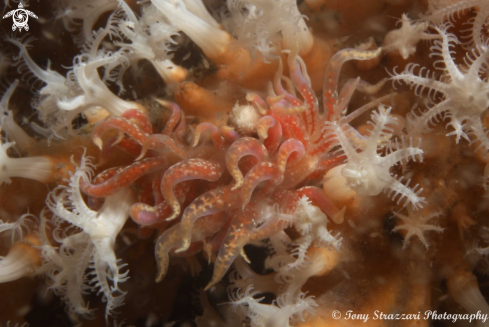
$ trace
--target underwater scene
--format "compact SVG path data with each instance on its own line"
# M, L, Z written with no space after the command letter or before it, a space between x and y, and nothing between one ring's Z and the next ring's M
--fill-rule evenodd
M1 2L0 42L0 327L124 326L151 327L394 327L489 326L489 143L489 0L6 0Z

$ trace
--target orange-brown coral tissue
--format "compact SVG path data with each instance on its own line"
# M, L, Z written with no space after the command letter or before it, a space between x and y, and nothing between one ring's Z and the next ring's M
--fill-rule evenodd
M489 325L489 263L489 2L485 0L146 0L53 0L45 2L5 0L0 26L3 30L0 49L0 295L0 326L224 326L279 327L372 326Z

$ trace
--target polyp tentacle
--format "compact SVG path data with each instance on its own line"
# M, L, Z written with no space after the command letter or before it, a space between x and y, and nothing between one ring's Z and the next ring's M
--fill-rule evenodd
M148 150L153 149L158 149L167 148L176 155L181 158L185 158L188 157L187 152L170 137L166 135L157 134L153 134L146 139L142 145L141 153L136 160L143 158L146 154Z
M198 145L200 138L203 132L210 131L212 140L217 151L224 151L224 140L221 134L217 128L217 127L212 124L204 122L196 126L194 134L194 138L192 146L194 147Z
M376 50L369 51L352 49L345 49L338 52L330 59L326 70L323 91L323 98L324 112L328 121L332 121L335 114L336 107L338 103L338 94L337 87L339 79L339 75L342 66L346 61L353 60L367 60L375 58L381 54L382 50L383 49L379 48Z
M215 284L220 281L229 268L236 257L241 253L243 248L247 243L251 234L252 234L258 223L258 214L256 210L256 203L251 204L243 210L239 210L232 219L231 226L226 236L223 241L216 260L214 267L213 275L211 280L206 287L205 290L207 290Z
M197 179L201 179L209 181L216 181L221 177L224 167L219 162L215 162L202 159L187 159L174 165L167 170L164 175L161 182L161 191L165 199L171 206L173 210L173 214L167 220L174 220L180 213L180 205L174 193L174 186L184 181Z
M163 133L165 135L171 135L176 132L179 137L178 133L185 130L186 126L186 122L184 113L181 110L179 106L175 103L168 101L157 99L157 102L166 107L170 109L172 113L169 119L164 128Z
M241 138L241 135L234 130L234 128L224 125L220 127L219 130L221 134L225 139L228 142L232 143L236 141Z
M127 119L133 122L148 134L152 134L153 128L152 129L152 124L147 115L141 111L137 109L132 109L134 110L127 110L120 116Z
M260 138L263 142L269 153L273 153L278 147L280 143L282 136L282 128L280 123L272 116L267 115L261 118L257 123L257 133Z
M275 103L270 107L272 112L276 115L279 116L286 116L299 114L306 111L308 106L304 105L299 105L295 106L284 100L282 100Z
M227 185L207 192L196 198L185 210L180 224L182 233L182 246L177 251L183 251L190 245L191 232L195 223L199 218L226 210L238 207L241 202L240 197L241 193L239 188L235 188L231 185Z
M147 174L160 169L164 169L167 163L166 157L155 157L146 159L136 162L116 173L112 170L111 170L98 180L104 180L104 181L99 184L90 184L82 179L80 183L80 187L85 194L95 197L105 197L114 194L123 188L129 185L139 178ZM112 176L106 180L105 179L110 173Z
M290 156L294 153L296 153L295 160L298 161L302 159L305 154L305 148L303 144L299 141L295 139L289 139L282 143L278 152L276 160L277 162L277 167L283 172L285 172L287 162Z
M250 169L245 178L241 191L242 207L245 208L249 201L254 190L257 186L260 183L267 180L270 180L276 185L280 184L283 180L283 171L279 169L276 165L270 162L261 162L256 165Z
M156 279L156 282L159 282L163 279L167 272L169 263L169 252L180 244L181 240L180 233L180 225L174 225L169 229L162 233L156 242L155 255L157 263L158 271Z
M233 143L226 153L226 166L229 172L235 181L234 189L241 187L243 184L244 179L242 174L238 166L239 160L243 157L248 155L252 155L256 157L259 161L265 160L268 155L267 151L263 144L256 139L249 137L244 137Z
M158 225L162 227L167 224L166 220L173 212L171 205L165 200L161 194L160 187L161 179L156 178L152 186L158 190L153 190L155 203L155 207L145 203L137 203L132 205L130 209L130 216L138 225L145 226ZM189 181L176 185L174 190L176 199L181 203L186 197L191 185Z
M293 84L295 87L303 97L306 108L303 115L303 121L310 136L315 132L316 126L319 120L318 101L314 91L311 86L309 81L304 77L304 73L308 72L302 72L297 57L299 48L297 48L289 54L288 59L288 64L290 72L290 76Z
M142 145L149 135L140 127L135 123L125 118L119 117L112 117L107 120L99 123L94 127L92 138L95 144L101 149L103 144L101 137L106 131L114 129L126 134L132 139L138 143ZM120 139L122 139L124 134L122 134Z

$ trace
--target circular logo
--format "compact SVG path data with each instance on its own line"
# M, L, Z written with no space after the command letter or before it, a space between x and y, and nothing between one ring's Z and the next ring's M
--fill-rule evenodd
M341 318L341 312L338 310L334 310L336 311L333 311L332 315L333 319L337 320Z
M13 15L13 19L14 23L15 24L19 27L23 27L27 24L28 18L28 16L24 9L17 9Z
M5 18L3 19L10 17L11 15L13 20L12 31L16 31L18 28L20 32L22 29L29 30L28 21L29 16L30 16L37 19L38 17L31 11L24 9L22 3L19 3L18 8L19 9L12 10L2 17Z

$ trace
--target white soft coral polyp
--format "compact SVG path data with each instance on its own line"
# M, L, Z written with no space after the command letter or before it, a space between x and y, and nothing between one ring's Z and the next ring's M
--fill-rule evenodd
M292 223L301 236L289 244L292 248L290 255L285 249L275 248L276 254L266 261L266 266L275 270L277 274L275 279L277 282L288 281L288 292L292 294L299 294L301 288L308 278L316 274L315 263L311 261L307 254L311 247L325 248L330 248L339 251L343 239L339 234L333 235L327 228L328 220L326 215L304 195L299 201L298 205L294 213L290 214L280 214L282 220L288 223Z
M39 251L33 247L39 245L37 236L34 233L22 240L11 247L6 257L0 257L0 283L4 283L16 280L22 277L34 275L37 271L37 267L40 265L41 259L39 255Z
M428 215L422 215L422 213L418 212L415 213L410 207L407 208L408 214L407 216L394 211L394 215L402 221L403 223L393 228L392 232L405 231L406 233L404 237L403 249L407 248L410 242L411 237L417 236L422 244L428 249L429 248L429 244L425 237L424 233L431 231L439 233L443 232L444 229L429 221L439 216L440 216L441 212L435 212Z
M111 55L106 55L103 57L86 59L81 56L76 57L74 61L73 75L76 79L78 85L84 94L71 98L65 97L57 102L58 108L69 111L74 110L80 113L88 109L95 107L101 107L107 110L112 116L121 116L126 110L135 109L139 107L137 103L123 100L110 91L104 82L100 77L97 69L104 66L109 65L117 66L126 60L118 53Z
M0 260L0 283L4 283L16 280L22 277L32 275L35 271L35 266L32 261L31 254L25 250L23 246L18 246L12 248L8 255Z
M460 42L455 35L448 32L450 24L432 27L438 32L440 39L434 41L434 45L430 48L431 52L430 56L438 58L433 65L443 73L439 80L435 80L425 68L421 67L417 73L419 65L415 64L408 64L402 73L393 72L392 81L403 81L414 89L418 96L424 95L425 91L431 96L431 104L427 111L419 115L413 115L410 126L423 126L425 130L429 130L429 124L436 122L443 116L451 120L447 125L454 129L446 135L456 135L456 144L463 138L470 140L469 136L472 135L472 141L477 140L485 150L489 150L489 140L481 123L481 115L489 106L489 84L487 80L480 77L485 73L489 52L486 47L477 46L467 53L464 59L466 65L458 67L452 56L454 46ZM442 101L437 101L439 97Z
M183 68L175 64L170 60L171 56L168 52L171 50L170 45L176 42L171 37L178 35L176 27L167 23L165 17L152 5L143 8L144 13L152 12L138 20L135 14L129 6L124 2L120 2L120 7L118 11L112 15L103 33L111 32L110 34L120 40L113 43L120 48L118 52L128 59L130 65L137 64L139 60L145 59L151 62L159 74L166 83L174 86L187 77L187 71ZM119 73L119 79L117 83L122 87L122 76L124 72L128 67L123 67ZM90 49L94 53L96 49Z
M98 212L90 209L85 203L80 190L80 181L84 180L88 183L93 169L89 159L83 156L80 166L69 180L69 186L58 186L48 197L47 204L50 210L55 214L59 221L65 221L82 230L82 232L63 237L58 237L57 241L61 243L59 255L50 251L42 252L50 255L45 259L55 265L55 270L64 271L69 271L74 259L80 270L75 272L76 278L66 277L66 281L60 284L71 282L70 287L63 288L57 292L66 293L65 297L77 299L76 292L85 292L87 288L102 294L107 302L106 317L111 314L115 308L123 304L125 294L118 285L126 280L128 272L120 273L124 265L119 264L114 252L115 240L129 216L129 209L135 200L132 192L129 188L125 188L106 198L102 207ZM77 308L83 311L88 308L83 305L77 305L73 307L75 312L80 313ZM71 300L68 303L81 302ZM58 276L54 275L55 282ZM85 275L87 268L89 272ZM86 280L90 281L88 286Z
M51 96L49 95L59 96L68 93L69 89L66 83L66 78L50 68L49 61L47 68L44 70L38 66L28 53L27 49L31 47L30 43L35 39L26 37L18 39L12 38L6 38L6 41L13 44L19 48L19 53L17 57L19 67L19 71L26 72L26 70L33 74L36 78L45 83L45 84L38 93L42 96Z
M262 298L254 299L258 292L253 292L253 287L249 286L245 291L241 293L237 292L232 298L233 302L232 303L235 307L239 306L243 308L247 317L251 318L251 326L256 327L290 327L290 319L297 317L303 321L302 315L306 312L315 313L314 308L317 304L312 297L308 297L304 294L301 294L298 298L291 301L289 294L284 294L278 297L276 301L270 305L259 303L264 299Z
M10 158L7 154L8 149L14 146L15 142L4 143L0 142L0 184L5 183L11 183L10 177L18 177L36 180L42 183L47 183L52 179L54 172L56 163L53 159L47 156L26 157L16 158Z
M312 48L314 44L314 40L311 32L307 26L303 17L298 9L296 1L284 0L285 1L263 0L246 0L242 1L232 0L228 0L228 6L231 8L239 8L242 13L248 13L242 24L238 28L238 40L246 43L250 43L262 52L266 57L270 56L270 50L281 47L291 50L299 44L299 53L303 55L307 54ZM282 44L276 41L278 35L278 39Z
M340 147L339 152L343 152L347 158L347 163L342 166L341 173L347 182L347 186L354 190L360 196L375 196L386 190L390 190L394 200L398 197L397 204L404 202L404 206L410 204L415 208L422 207L423 198L418 195L423 190L416 185L413 189L409 188L409 180L406 185L401 183L402 177L398 180L390 174L390 169L397 164L405 162L410 159L414 161L422 161L423 150L412 145L412 139L408 144L402 137L400 142L391 142L392 130L389 126L397 124L396 118L390 115L391 108L380 107L378 111L373 113L371 117L372 130L367 138L360 142L353 142L347 136L355 134L351 131L352 127L340 121L336 122L328 122L325 128L329 132L327 137L331 137ZM387 149L384 157L380 154L383 149Z
M216 27L216 24L209 24L210 16L201 17L197 16L203 10L196 10L196 6L190 6L193 12L186 7L184 1L180 0L152 0L152 4L173 24L190 37L203 51L208 57L212 59L220 57L226 51L231 40L230 34Z
M12 110L9 110L9 102L11 97L19 83L19 80L15 80L4 93L0 100L0 114L3 118L1 119L2 127L2 131L6 133L9 139L15 141L20 150L27 150L35 145L36 141L32 138L15 122L13 112Z
M36 218L32 215L28 213L22 215L14 222L4 222L0 219L0 234L6 232L10 232L12 244L17 240L21 240L23 237L24 231L29 231L30 227L37 225Z
M439 35L426 33L430 23L424 22L412 22L405 13L400 21L402 24L401 28L396 30L390 31L385 37L383 43L383 49L388 52L398 51L403 59L407 60L409 56L414 54L416 51L416 45L421 40L430 40L439 38Z

